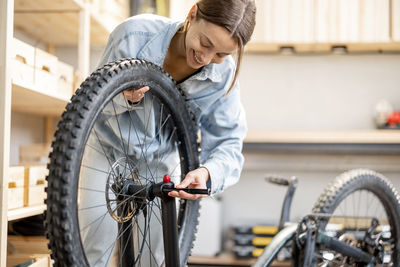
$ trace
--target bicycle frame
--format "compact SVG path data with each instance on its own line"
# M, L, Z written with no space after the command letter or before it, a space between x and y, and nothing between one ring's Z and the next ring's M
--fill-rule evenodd
M316 243L317 245L322 245L328 249L341 253L342 255L350 257L354 259L358 262L366 263L366 266L375 266L375 258L362 250L329 236L320 230L317 235L311 225L310 228L306 229L305 233L300 238L306 246L306 254L304 260L304 267L308 267L312 266L312 261ZM253 267L266 267L270 265L276 257L280 250L291 240L295 241L297 230L300 224L293 223L285 227L276 235L260 257L257 260Z
M295 241L297 237L305 247L304 263L304 267L308 267L312 266L313 257L316 245L320 245L354 259L358 262L366 263L366 266L374 266L375 258L358 248L352 246L335 238L329 236L320 230L317 233L316 222L320 217L331 217L327 214L312 214L305 216L300 223L289 223L289 217L291 204L297 185L297 178L293 176L290 180L280 177L268 177L267 181L274 184L288 186L282 207L281 216L279 224L279 231L272 240L270 244L266 247L263 253L258 258L253 267L265 267L271 264L281 249L292 240ZM300 234L300 230L302 225L306 226L305 227Z
M325 214L311 214L304 217L302 221L298 226L296 242L305 245L304 266L312 266L312 262L316 246L317 245L322 246L325 248L332 250L350 258L354 259L357 263L363 263L368 264L365 266L374 266L376 262L375 258L369 254L358 248L350 245L345 242L341 241L334 237L328 235L322 231L318 231L317 227L319 218L326 218L332 216ZM371 228L375 229L378 225L376 221L372 220L371 224ZM304 231L300 235L299 230L301 231L303 224L305 227Z

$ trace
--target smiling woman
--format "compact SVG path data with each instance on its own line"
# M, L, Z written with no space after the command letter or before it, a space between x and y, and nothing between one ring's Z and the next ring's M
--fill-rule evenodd
M118 26L111 34L99 65L100 69L118 72L116 65L127 73L135 71L121 63L108 63L127 58L142 59L166 70L176 82L176 86L185 95L186 103L201 134L201 147L200 164L194 164L189 168L177 171L186 159L181 154L179 146L182 142L171 138L180 128L174 126L168 114L171 108L164 104L164 100L172 101L172 91L162 87L157 87L153 77L144 73L136 77L137 83L128 87L116 87L110 92L111 104L103 107L96 120L94 135L88 139L88 151L100 152L107 155L106 160L97 153L93 153L85 158L84 170L80 174L79 179L87 182L83 188L94 187L95 191L82 190L79 195L81 205L85 207L93 207L93 201L100 203L107 202L103 195L93 193L101 191L102 181L111 181L107 190L111 195L115 190L115 181L106 175L109 171L97 171L105 168L113 173L120 172L122 177L141 185L148 182L145 177L151 176L151 183L159 183L162 179L161 172L175 178L176 188L209 189L214 196L238 182L243 164L242 145L247 128L244 114L241 103L237 76L244 47L250 39L255 25L255 5L253 0L200 0L190 10L185 21L174 21L164 17L146 14L131 17ZM80 236L88 262L96 266L104 266L114 259L117 252L123 252L124 248L117 245L107 245L111 239L118 245L119 233L116 225L120 217L112 208L102 207L98 204L95 209L84 209L84 215L79 216L79 225L91 225L101 213L105 216L94 226L93 233L98 233L96 229L102 229L101 234L92 234L90 227L85 227L85 233ZM140 244L150 248L151 257L145 257L145 248L137 255L137 259L143 266L162 265L163 261L162 246L159 241L160 225L151 221L144 224L135 217L148 213L141 203L136 203L138 209L131 213L128 219L136 222L139 230L143 230L145 238ZM183 199L181 203L194 203L203 196L179 190L168 192L169 196ZM198 216L198 204L183 206L182 210L194 207L192 219ZM190 235L186 235L185 244L190 244L195 235L192 230ZM181 222L195 227L197 219ZM182 256L184 263L189 253L188 248ZM187 127L194 136L197 132L196 128ZM139 148L148 143L145 150L141 152ZM139 160L145 154L145 163ZM236 65L232 53L237 55ZM162 101L155 101L160 95Z

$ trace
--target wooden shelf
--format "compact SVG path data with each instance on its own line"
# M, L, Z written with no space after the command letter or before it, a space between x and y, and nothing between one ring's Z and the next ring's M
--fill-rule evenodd
M8 221L10 221L23 218L40 214L46 209L46 205L41 205L37 206L27 207L11 210L8 211Z
M219 256L214 257L206 256L190 256L188 262L188 267L195 266L251 266L255 263L256 259L255 258L243 259L238 259L229 253L224 253ZM286 267L291 266L291 263L288 261L274 261L270 266L277 267Z
M315 144L321 143L332 144L400 144L400 131L396 130L369 130L335 131L310 131L288 130L284 131L272 130L253 130L249 131L244 141L246 143L297 143L304 144L308 143Z
M79 11L83 9L84 3L80 0L55 0L51 1L45 0L15 0L14 26L18 29L23 31L40 41L56 45L76 45L78 42L79 16ZM111 31L107 25L103 25L100 18L96 15L92 14L91 18L90 43L96 45L105 45L108 37Z
M12 84L12 110L14 111L30 113L31 114L51 116L60 116L64 110L66 106L70 99L65 97L60 96L55 93L48 92L44 92L36 88L31 88L27 86L20 84Z
M400 42L374 43L308 43L270 43L250 42L246 47L245 51L249 53L280 53L284 47L285 48L292 49L296 53L329 53L333 51L337 47L341 47L345 48L349 52L378 52L382 51L389 52L400 52Z
M191 266L200 266L204 265L209 266L250 266L255 263L255 259L236 259L234 256L230 255L224 255L226 254L217 257L197 256L190 256L188 261L188 265Z

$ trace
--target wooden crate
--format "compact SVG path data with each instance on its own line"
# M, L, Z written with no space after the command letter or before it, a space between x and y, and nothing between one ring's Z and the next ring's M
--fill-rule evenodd
M35 68L34 77L35 87L47 93L52 94L57 94L57 76L58 58L55 56L40 49L36 48L35 51Z
M36 48L35 51L35 68L41 70L45 71L49 73L55 74L57 73L58 59L57 57L38 48Z
M13 39L12 51L13 51L11 62L12 69L11 74L11 78L13 83L21 84L27 87L32 87L34 83L34 62L35 48L17 39Z
M57 95L57 78L56 74L49 72L45 70L37 69L36 67L34 75L35 87L38 89L51 95L53 94Z
M13 58L11 62L12 69L11 73L11 77L12 83L21 85L26 87L30 87L30 88L34 86L34 67L26 64L22 62L25 62L20 58Z
M24 193L24 206L28 207L32 206L43 205L45 200L47 196L45 189L46 185L44 184L38 184L38 185L26 187Z
M21 208L24 206L24 187L10 187L10 185L9 184L8 193L8 210L16 209Z
M35 47L34 47L15 38L13 39L12 52L13 50L12 58L17 58L22 62L33 67L34 67L35 63Z
M58 61L57 70L57 75L56 73L57 79L57 92L61 95L65 97L69 98L71 97L73 92L74 78L74 70L73 66L70 65L60 61Z
M21 208L24 206L24 175L25 175L23 166L10 166L9 168L8 183L8 210L14 209Z
M43 205L46 197L47 196L45 191L46 183L45 179L48 173L46 165L39 165L37 166L27 166L25 169L25 181L24 202L24 206L28 206Z
M30 165L32 166L27 166L25 167L24 178L24 184L28 186L31 186L40 184L44 184L45 179L48 174L48 170L46 166L47 165Z
M12 183L15 185L11 187L22 187L24 186L25 172L25 167L23 166L11 166L9 167L8 176L8 180L9 184Z

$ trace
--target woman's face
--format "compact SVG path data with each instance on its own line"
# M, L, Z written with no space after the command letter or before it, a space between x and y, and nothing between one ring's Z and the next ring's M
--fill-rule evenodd
M190 25L187 31L186 38L186 59L188 66L194 69L198 69L211 63L222 63L227 56L234 52L237 48L237 42L231 37L229 32L224 28L204 20L205 19L195 19L195 16L192 11L189 18Z

